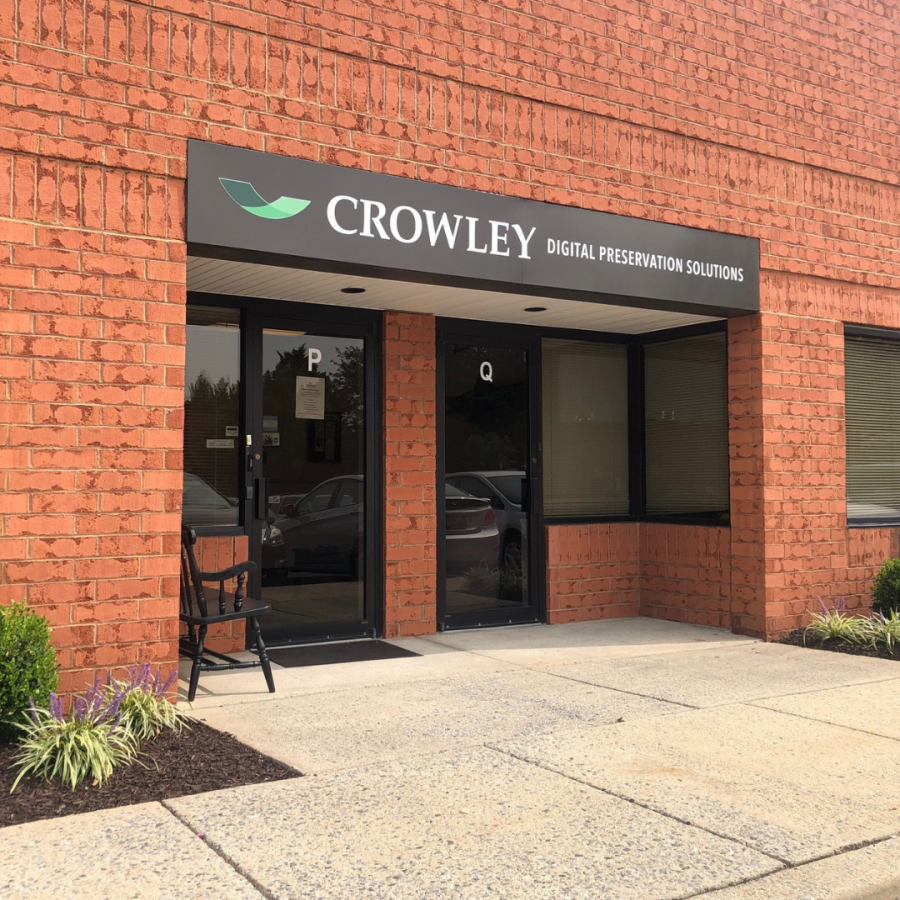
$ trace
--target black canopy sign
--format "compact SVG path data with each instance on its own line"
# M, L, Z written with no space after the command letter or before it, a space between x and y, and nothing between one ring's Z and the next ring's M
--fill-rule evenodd
M187 203L187 237L192 253L446 284L718 315L732 315L759 310L759 246L753 239L424 182L190 140L188 148Z

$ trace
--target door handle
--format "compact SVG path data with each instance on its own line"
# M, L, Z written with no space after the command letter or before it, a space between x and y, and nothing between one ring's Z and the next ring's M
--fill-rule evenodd
M521 508L523 513L530 513L530 479L526 477L521 479L521 500L522 498Z
M269 507L267 479L264 477L255 478L256 518L264 520L268 518L268 505Z

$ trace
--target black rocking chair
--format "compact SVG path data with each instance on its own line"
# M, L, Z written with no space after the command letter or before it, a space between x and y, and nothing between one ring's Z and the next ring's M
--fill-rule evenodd
M181 607L180 620L187 624L188 634L181 636L179 643L181 652L193 659L188 696L189 701L194 701L201 668L210 671L262 667L269 691L275 691L271 667L260 631L258 616L270 612L270 604L244 597L246 574L256 571L256 564L249 560L218 572L200 572L194 553L197 533L186 525L182 529L181 564ZM260 659L252 661L242 661L203 647L209 625L243 618L249 622ZM204 590L204 581L219 582L217 609L210 612ZM225 591L225 582L237 578L237 586L233 594ZM208 656L215 657L223 662L213 662Z

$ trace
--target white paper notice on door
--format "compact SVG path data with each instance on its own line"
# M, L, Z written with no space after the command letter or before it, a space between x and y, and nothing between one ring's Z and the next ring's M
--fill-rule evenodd
M296 376L296 403L295 416L299 419L306 419L323 420L325 416L325 378L309 376Z

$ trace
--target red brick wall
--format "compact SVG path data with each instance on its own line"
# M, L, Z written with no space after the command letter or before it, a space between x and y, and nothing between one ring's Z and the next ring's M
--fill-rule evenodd
M723 528L631 522L551 526L547 527L548 622L557 623L639 615L730 628L731 602L730 529Z
M151 7L136 0L46 0L0 6L0 516L0 598L25 597L52 616L68 685L104 666L174 657L180 456L184 275L183 213L184 139L189 136L404 176L760 237L764 316L732 327L732 350L747 340L731 453L739 467L732 553L736 628L770 635L795 623L807 598L848 565L835 492L841 491L839 431L827 432L825 442L801 446L792 408L825 408L815 419L838 422L842 395L836 342L841 321L900 326L900 198L896 126L898 25L893 7L836 0L794 11L770 0L645 3L480 3L460 9L425 0L409 7L327 0L323 4L165 0ZM392 598L426 589L433 565L425 558L418 581L392 581ZM797 496L778 482L798 466Z
M217 537L199 537L195 549L198 565L201 571L220 571L249 558L249 542L247 537ZM233 621L209 627L206 644L211 649L223 653L228 653L245 650L246 641L246 623L242 621Z
M731 530L723 528L677 524L641 523L640 528L640 615L709 626L731 628Z
M763 387L761 327L759 315L730 320L728 328L729 452L730 485L731 577L732 628L739 633L766 634L765 533L765 479L767 468L763 423Z
M831 605L838 596L844 596L848 608L866 610L872 603L871 590L874 578L886 558L900 556L900 528L850 528L848 534L849 560L845 581L834 585L830 592L821 596L824 602Z
M182 240L182 185L156 175L101 166L80 160L99 157L68 144L67 158L29 138L9 130L8 110L2 112L4 145L22 150L0 154L0 468L2 599L25 599L53 622L64 690L80 685L96 672L149 660L167 664L176 656L182 435L185 250ZM29 110L15 115L15 122L47 127L75 103L61 95L52 100L57 117ZM46 61L71 66L72 58L37 54ZM10 25L0 14L0 30Z
M547 526L547 619L550 624L639 615L639 551L637 523L594 524Z
M436 522L435 326L434 317L397 313L386 313L383 320L384 340L385 542L386 546L384 634L389 637L434 633L436 629Z
M845 486L843 327L839 317L846 310L834 285L824 281L766 273L762 283L762 303L766 313L731 323L731 393L732 517L736 628L742 632L775 636L802 625L817 595L832 595L835 583L843 579L848 563Z

